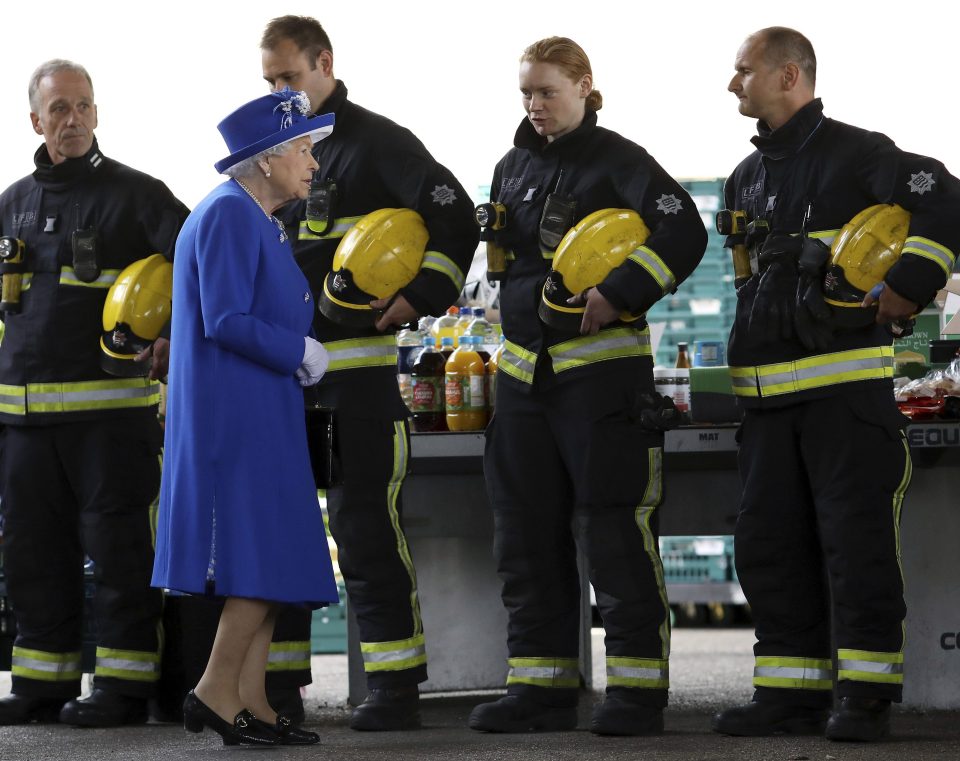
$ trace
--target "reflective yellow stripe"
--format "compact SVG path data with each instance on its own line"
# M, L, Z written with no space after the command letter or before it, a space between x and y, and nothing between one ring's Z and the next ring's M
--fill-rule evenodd
M423 630L419 604L416 572L403 530L400 524L400 519L397 503L401 487L407 471L409 462L408 442L403 421L394 421L394 466L388 486L388 508L390 520L396 539L397 552L408 575L411 587L410 598L411 612L413 623L413 634L421 639Z
M819 240L828 247L832 245L834 238L839 234L840 230L835 228L834 230L818 231L808 232L807 235L810 238Z
M357 221L363 217L361 216L346 217L335 219L329 231L324 232L315 230L314 227L319 229L320 224L316 222L309 222L305 219L300 222L298 236L299 240L314 240L335 239L342 238Z
M283 642L271 642L270 645L266 670L270 672L306 670L310 670L310 641L285 641Z
M396 339L390 335L365 338L351 339L338 341L324 342L329 358L328 372L364 367L396 365L397 359Z
M877 652L858 650L838 649L837 657L838 663L838 680L846 680L890 684L903 684L903 652Z
M457 293L464 287L465 277L461 269L453 260L441 253L436 251L426 251L421 265L421 269L428 269L436 271L449 277L455 286Z
M567 688L578 689L580 685L579 670L577 659L563 658L526 658L508 658L509 671L506 684L525 684L551 688Z
M535 353L505 339L498 369L522 382L532 384L537 357Z
M754 687L764 687L817 690L831 690L833 686L833 666L831 660L799 657L764 657L756 657L753 681Z
M606 656L607 685L635 688L656 689L669 689L669 670L668 659L641 659L624 657Z
M23 648L15 646L12 648L11 669L11 675L14 677L52 682L59 682L80 680L82 675L81 668L81 652L56 653Z
M675 287L676 281L671 269L654 251L646 246L640 246L626 258L641 266L658 284L664 293L672 291Z
M813 356L790 362L756 366L729 367L734 394L741 397L754 398L775 396L803 391L842 383L893 377L893 346L858 349Z
M558 373L590 364L611 359L639 356L652 356L649 329L638 330L627 327L620 327L600 331L596 336L582 336L551 346L548 351L553 361L554 372Z
M947 248L932 240L918 236L908 236L901 255L910 253L931 260L940 266L949 278L955 262L955 255Z
M666 592L665 581L657 536L651 525L656 510L662 499L662 447L648 448L648 481L642 501L635 511L635 523L641 532L644 550L651 565L657 584L658 594L662 603L664 614L658 628L661 645L661 655L665 662L669 657L671 642L670 615L669 603Z
M396 671L414 668L426 664L425 639L421 633L409 639L390 642L368 643L361 642L360 646L365 672Z
M0 385L0 412L17 415L24 415L28 413L59 413L96 410L149 407L159 403L160 383L144 378L54 383L33 383L26 386Z
M109 677L133 681L150 682L159 680L160 672L160 656L158 652L134 651L97 647L96 656L95 677Z
M91 282L84 282L78 279L73 268L69 266L62 266L59 281L60 285L79 286L108 289L116 280L121 270L117 269L103 270L97 279Z

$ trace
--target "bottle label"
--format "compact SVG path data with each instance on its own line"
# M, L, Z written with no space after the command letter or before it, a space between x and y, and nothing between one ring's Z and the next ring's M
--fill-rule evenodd
M443 412L443 379L436 376L414 376L412 383L412 395L411 412L418 413Z
M470 388L469 379L465 377L456 375L448 375L446 379L445 392L446 407L448 412L462 412L470 409Z
M408 408L412 410L413 398L413 392L412 375L408 373L398 373L398 384L403 401Z
M485 392L486 388L486 379L485 375L471 375L469 378L469 402L467 406L471 411L484 410L486 406Z

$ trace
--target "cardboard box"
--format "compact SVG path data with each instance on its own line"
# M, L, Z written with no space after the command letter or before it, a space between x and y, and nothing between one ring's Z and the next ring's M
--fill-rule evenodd
M690 369L690 415L692 423L722 423L739 422L742 416L742 411L738 405L734 395L728 366L719 367L699 367Z

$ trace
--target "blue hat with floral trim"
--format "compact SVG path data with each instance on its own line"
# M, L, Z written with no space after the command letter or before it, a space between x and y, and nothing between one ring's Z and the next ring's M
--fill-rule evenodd
M241 161L280 144L308 135L316 142L332 133L335 118L333 113L310 117L310 100L305 92L285 89L260 97L238 108L219 123L217 127L230 151L230 155L214 164L216 171L220 173Z

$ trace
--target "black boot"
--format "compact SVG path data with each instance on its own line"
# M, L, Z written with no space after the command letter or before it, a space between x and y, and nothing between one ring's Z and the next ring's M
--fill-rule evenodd
M618 692L608 692L603 702L595 707L592 717L590 731L597 735L630 736L657 735L662 734L664 728L662 708L641 704Z
M354 709L349 725L351 729L362 731L393 731L419 729L421 725L419 709L419 688L415 685L411 687L385 688L372 688L362 704Z
M126 725L147 723L148 715L148 703L146 699L129 696L106 690L94 688L90 696L84 699L73 699L66 703L61 710L59 718L61 723L82 727L116 727Z
M713 731L723 734L737 736L808 735L823 734L828 711L823 709L766 702L752 702L745 705L732 708L717 714L713 720Z
M468 722L469 728L480 731L506 733L563 731L575 729L577 724L577 707L560 707L543 704L519 695L508 695L496 701L478 705L472 710Z
M870 742L885 738L889 733L890 700L874 699L856 697L842 697L839 706L831 715L826 726L825 736L832 741L853 741Z
M291 687L267 687L266 694L269 704L277 714L281 714L289 720L294 726L298 726L305 721L305 710L299 686Z
M58 721L60 711L67 698L55 698L31 696L16 694L10 694L0 700L0 725L14 725L27 724L34 721L42 723Z

